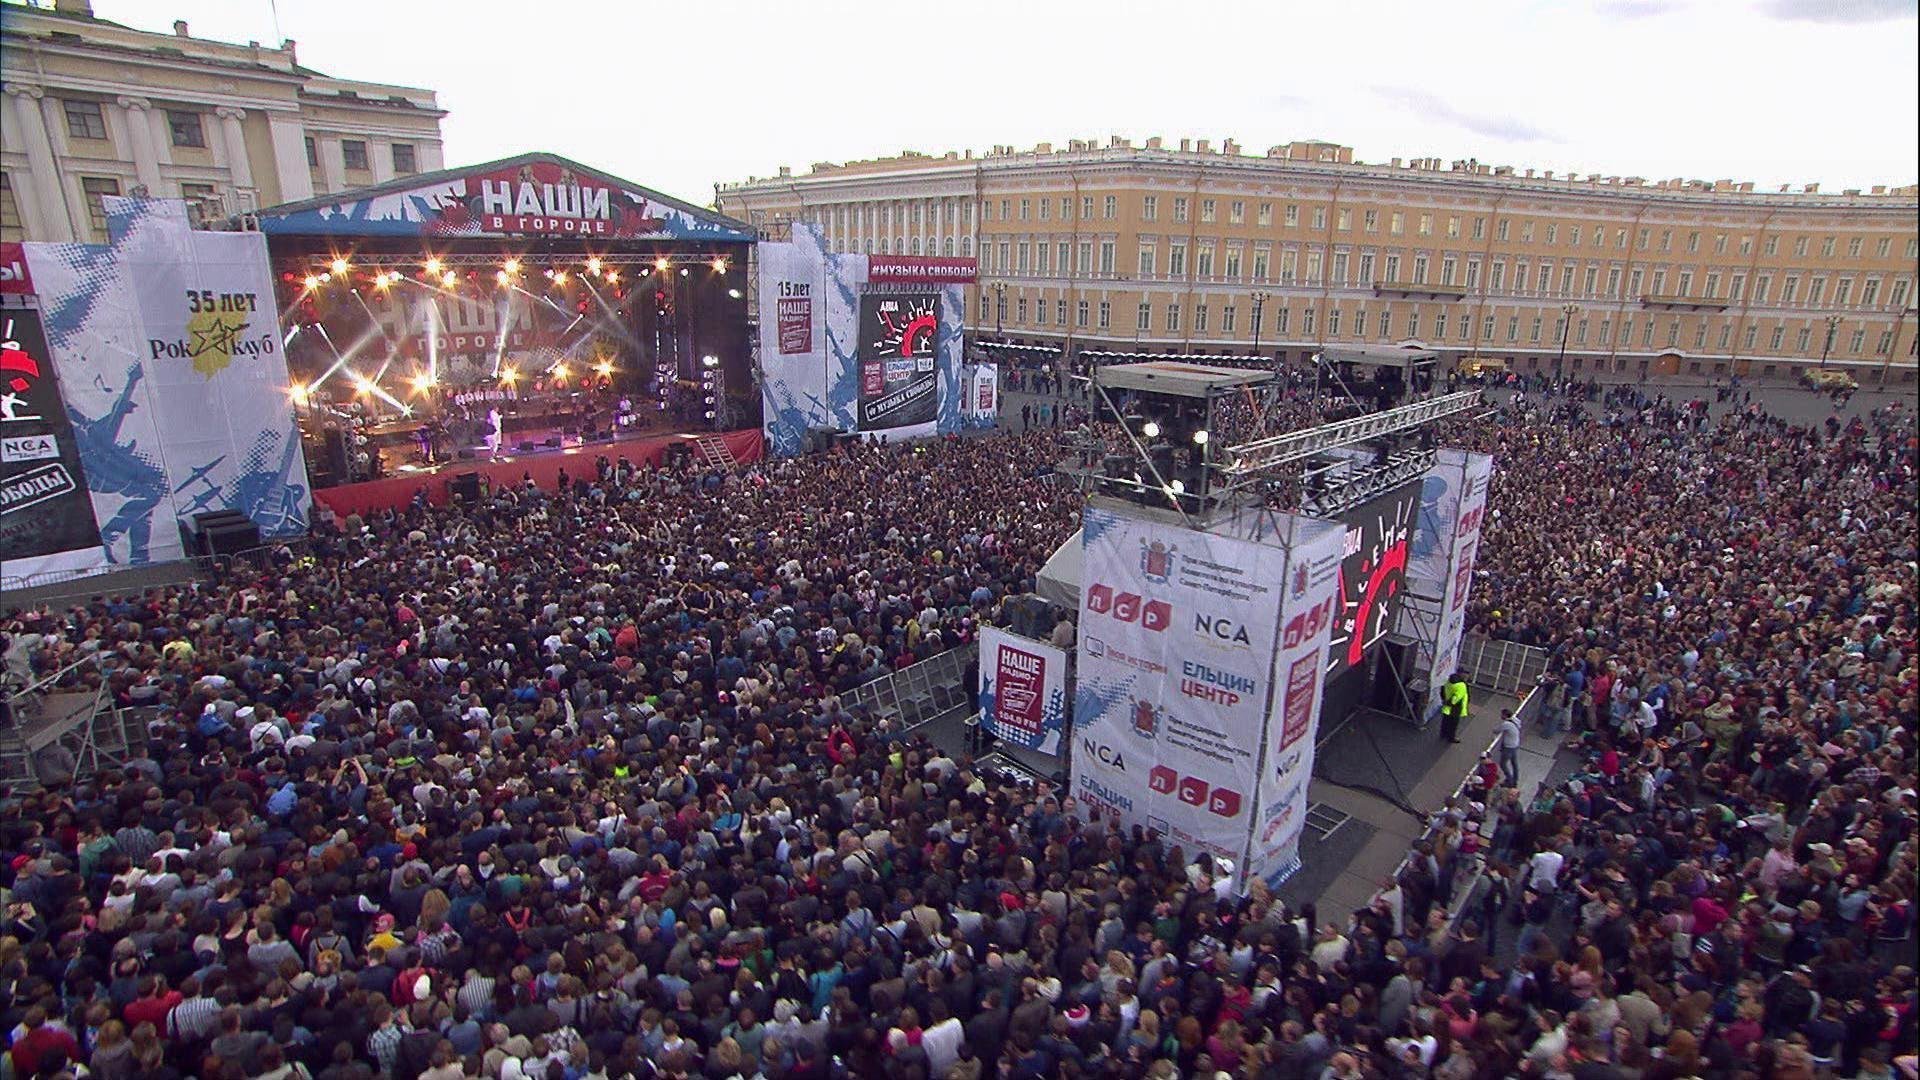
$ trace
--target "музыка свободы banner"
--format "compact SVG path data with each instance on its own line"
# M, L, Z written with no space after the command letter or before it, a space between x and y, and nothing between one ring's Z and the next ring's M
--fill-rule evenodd
M31 309L0 310L0 562L100 547L100 538L74 435L55 376L39 312Z
M938 376L936 369L936 344L941 296L935 291L903 293L871 293L860 296L858 350L860 368L859 405L859 428L862 432L933 424L937 420Z

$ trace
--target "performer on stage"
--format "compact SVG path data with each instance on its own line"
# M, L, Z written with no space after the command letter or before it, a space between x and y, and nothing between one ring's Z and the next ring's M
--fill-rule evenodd
M502 443L502 416L500 411L497 407L489 410L488 417L490 428L490 433L487 437L487 444L490 456L498 456Z

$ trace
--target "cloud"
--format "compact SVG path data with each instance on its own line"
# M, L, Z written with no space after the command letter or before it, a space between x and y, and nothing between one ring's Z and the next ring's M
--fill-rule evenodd
M1374 87L1374 93L1385 100L1415 112L1425 118L1485 137L1514 142L1560 142L1559 136L1518 117L1470 112L1460 109L1427 92L1403 87Z
M1916 0L1766 0L1761 9L1767 15L1781 20L1842 25L1859 25L1914 18L1916 14Z
M1599 0L1593 7L1597 14L1614 18L1631 20L1660 16L1679 10L1686 5L1674 0Z

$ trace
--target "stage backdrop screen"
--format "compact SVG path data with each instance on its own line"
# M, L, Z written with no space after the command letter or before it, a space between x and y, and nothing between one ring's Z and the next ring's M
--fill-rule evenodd
M1059 648L994 627L982 629L978 692L983 723L994 737L1017 746L1047 754L1060 754L1062 734L1066 726L1066 653Z
M1340 516L1346 532L1339 576L1341 608L1332 630L1327 661L1327 678L1329 683L1360 663L1394 626L1405 589L1411 539L1421 490L1418 481L1372 499Z
M937 390L935 344L939 323L939 295L933 292L871 293L860 296L860 355L859 430L880 431L935 423Z

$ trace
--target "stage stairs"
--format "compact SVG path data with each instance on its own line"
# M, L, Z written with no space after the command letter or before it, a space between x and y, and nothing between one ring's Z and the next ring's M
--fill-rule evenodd
M693 436L693 442L702 463L710 467L720 469L732 469L739 463L723 438L710 435Z
M0 730L0 785L17 789L86 778L101 770L119 767L147 737L141 710L119 709L104 685L96 689L54 689L64 670L14 694L9 701L12 723Z

